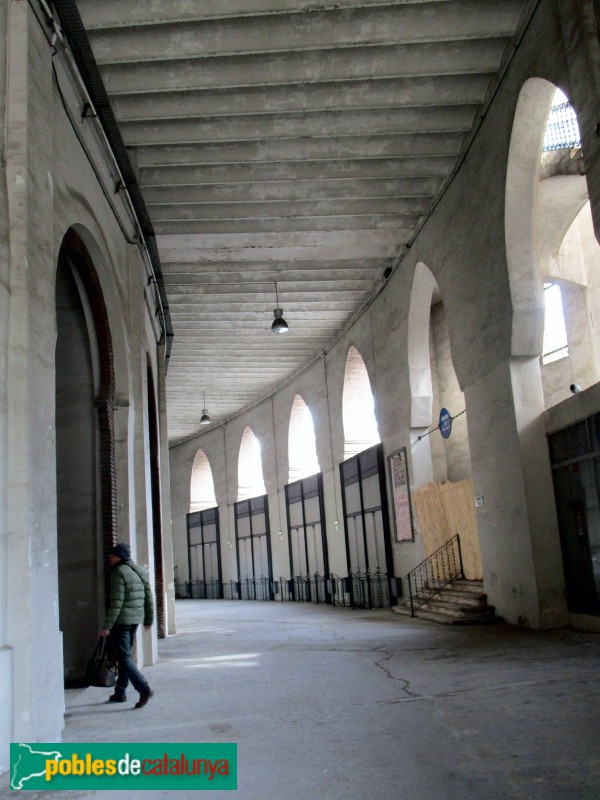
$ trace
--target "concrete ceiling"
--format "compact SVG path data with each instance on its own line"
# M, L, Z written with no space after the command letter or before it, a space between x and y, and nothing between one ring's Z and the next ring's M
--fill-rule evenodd
M170 440L177 443L199 432L204 393L213 424L223 421L269 394L326 349L382 285L384 271L397 265L400 255L439 194L460 156L534 3L530 0L397 0L393 2L329 0L135 0L78 0L77 4L155 228L175 335L167 379ZM271 335L276 282L289 333Z

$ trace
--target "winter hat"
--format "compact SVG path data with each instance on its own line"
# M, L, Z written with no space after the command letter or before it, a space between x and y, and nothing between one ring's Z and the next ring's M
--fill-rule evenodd
M129 545L125 543L119 543L110 550L110 555L115 556L124 561L131 560L131 551Z

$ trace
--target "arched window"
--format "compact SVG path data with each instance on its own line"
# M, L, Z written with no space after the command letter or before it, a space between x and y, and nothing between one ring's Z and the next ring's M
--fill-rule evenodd
M238 464L238 502L266 494L266 490L264 482L260 444L257 438L250 427L246 427L241 441Z
M215 507L217 504L215 495L212 471L207 457L203 450L199 450L196 455L193 466L192 471L190 493L190 511L191 513Z
M292 408L290 420L288 441L289 477L290 483L320 472L320 467L317 456L314 427L310 410L300 395L296 395Z
M360 354L356 348L351 346L347 357L343 393L343 419L345 443L344 448L344 459L347 459L380 442L374 407L374 400L366 367Z

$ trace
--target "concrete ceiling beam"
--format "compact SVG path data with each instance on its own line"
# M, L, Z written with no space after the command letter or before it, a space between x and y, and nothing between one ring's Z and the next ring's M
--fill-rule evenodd
M380 78L391 78L492 73L496 72L508 39L499 39L444 42L413 45L359 47L336 50L311 51L306 53L287 53L204 59L167 61L158 63L141 62L130 64L103 66L101 71L108 93L114 96L147 91L151 92L260 86L278 86L287 84L312 83Z
M487 0L457 0L436 8L433 14L430 6L405 4L391 7L368 7L330 10L309 14L275 14L252 17L156 24L151 27L145 26L117 27L104 32L100 30L90 31L90 38L98 65L230 56L279 52L294 52L362 45L368 46L425 43L469 39L489 39L510 36L518 20L521 7L520 0L504 0L500 3L491 3Z
M428 76L420 78L355 81L346 83L276 86L214 91L146 92L142 94L122 95L116 97L113 103L114 114L123 122L145 120L208 116L212 117L264 113L286 113L302 111L395 108L407 106L469 104L482 102L490 79L490 74L469 74L460 76Z
M144 194L147 204L171 204L235 202L273 201L293 200L346 199L365 197L430 197L439 186L439 178L387 179L377 177L360 179L316 180L274 181L243 183L215 184L191 186L185 185L176 187L166 186L145 187Z
M329 9L381 6L386 7L403 6L409 4L427 3L433 7L434 3L450 2L447 0L365 0L361 3L354 0L277 0L276 4L271 0L228 0L210 0L210 2L199 2L195 0L171 0L167 3L150 0L138 0L134 3L125 3L121 0L78 0L78 6L86 27L90 31L106 28L162 24L166 21L174 23L225 18L236 18L278 13L285 14L293 13L297 14L319 12Z
M282 218L278 219L268 218L261 219L257 218L226 220L193 220L156 222L153 226L156 234L218 233L232 235L243 233L259 232L266 235L273 232L285 233L317 231L328 232L333 229L344 229L351 231L389 230L395 232L399 248L410 239L414 228L403 228L394 214L389 215L335 216L317 218L313 217Z
M237 171L241 163L253 164L258 162L270 166L282 162L287 165L292 161L300 162L313 161L336 161L332 169L343 168L346 161L365 161L373 159L412 158L419 159L423 156L441 157L445 156L456 157L465 136L464 132L441 132L437 133L410 133L361 137L351 135L338 138L300 139L295 142L295 149L291 152L287 142L282 140L255 142L185 145L154 147L138 147L133 149L138 169L154 167L185 168L190 165L224 165L233 163L235 168L228 171L231 179L238 180Z
M470 131L477 107L473 105L463 106L446 106L348 112L332 112L299 114L267 117L263 115L209 119L186 119L182 120L123 123L120 128L126 144L131 147L155 145L189 144L199 142L262 140L269 138L280 138L291 140L289 146L293 151L296 138L315 137L325 138L342 136L351 129L354 135L380 135L403 133L424 133L456 131Z

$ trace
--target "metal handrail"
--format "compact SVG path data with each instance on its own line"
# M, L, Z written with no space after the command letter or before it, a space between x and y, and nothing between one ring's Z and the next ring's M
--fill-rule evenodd
M415 612L454 580L465 578L464 573L459 533L449 540L407 574L409 588L411 616L415 617Z

